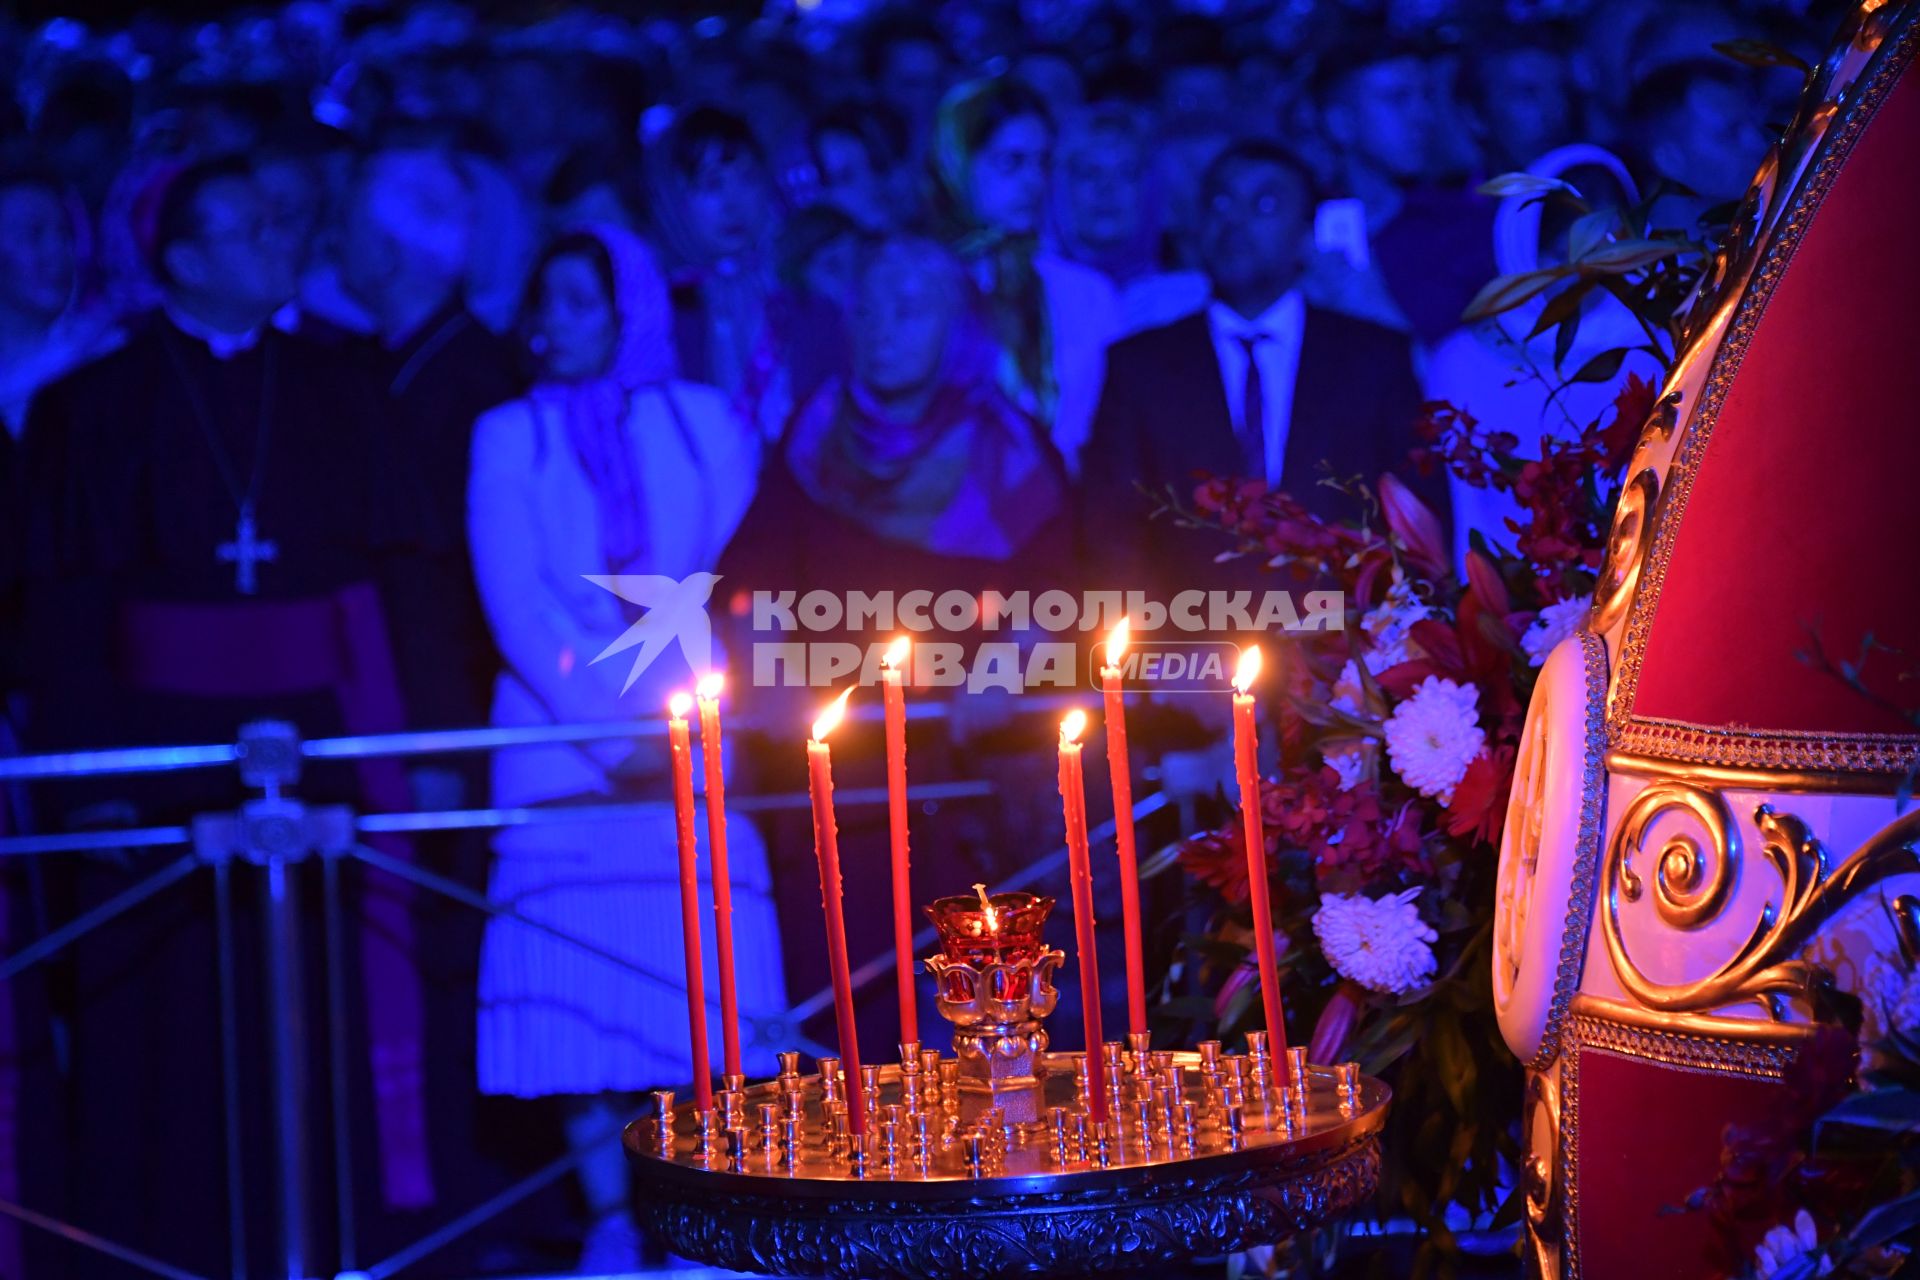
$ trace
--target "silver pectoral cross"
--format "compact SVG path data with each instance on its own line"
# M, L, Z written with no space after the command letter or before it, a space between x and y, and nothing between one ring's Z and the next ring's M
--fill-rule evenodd
M234 539L220 544L216 547L218 561L235 565L235 589L241 595L251 595L257 592L256 564L270 563L277 559L277 544L272 541L258 538L251 504L244 504L240 510Z

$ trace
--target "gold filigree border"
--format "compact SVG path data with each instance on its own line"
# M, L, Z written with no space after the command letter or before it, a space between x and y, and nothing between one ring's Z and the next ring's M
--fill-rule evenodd
M1756 273L1747 283L1707 378L1704 396L1687 423L1654 518L1651 549L1630 603L1609 722L1610 744L1615 750L1685 761L1746 768L1904 771L1920 763L1920 735L1806 733L1694 725L1635 716L1632 711L1639 673L1673 547L1672 531L1679 526L1721 407L1781 276L1793 259L1806 230L1863 133L1920 45L1920 6L1908 6L1849 91L1853 97L1818 144L1819 150L1789 207L1774 230ZM1711 331L1711 325L1699 324L1695 331Z
M1689 763L1619 751L1608 751L1605 765L1610 774L1674 780L1701 787L1729 790L1751 790L1769 793L1844 794L1880 797L1897 795L1904 780L1904 774L1842 770L1820 771L1798 769L1777 771L1736 766Z
M1544 1070L1556 1054L1565 1016L1582 979L1593 912L1593 899L1604 827L1606 790L1604 716L1607 669L1605 645L1598 635L1584 630L1576 633L1583 657L1585 706L1581 786L1581 807L1575 859L1552 1000L1539 1047L1529 1065L1534 1071Z
M1683 1070L1764 1080L1779 1080L1796 1052L1815 1032L1811 1025L1784 1026L1760 1021L1655 1013L1583 995L1575 999L1567 1028L1567 1049L1560 1061L1560 1160L1564 1280L1580 1280L1579 1211L1580 1058L1582 1048L1653 1062Z

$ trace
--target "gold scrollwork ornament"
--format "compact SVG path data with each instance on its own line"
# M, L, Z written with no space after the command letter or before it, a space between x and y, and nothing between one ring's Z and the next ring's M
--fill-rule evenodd
M1560 1065L1557 1061L1548 1071L1529 1071L1522 1122L1527 1148L1522 1175L1526 1215L1528 1275L1536 1280L1560 1280L1564 1245L1560 1139Z
M1642 468L1626 484L1617 505L1595 591L1590 628L1598 634L1611 630L1622 618L1636 586L1651 543L1656 499L1660 489L1658 477L1651 468Z
M1908 813L1879 830L1837 866L1803 820L1762 803L1753 813L1764 857L1780 878L1780 899L1765 905L1745 943L1716 971L1697 981L1670 985L1650 980L1633 962L1620 931L1619 904L1643 896L1646 886L1630 865L1656 815L1677 808L1686 809L1706 828L1712 853L1691 837L1671 839L1661 850L1655 875L1655 908L1663 922L1678 928L1697 928L1714 918L1724 906L1740 858L1720 793L1674 781L1655 782L1635 798L1608 849L1603 877L1601 922L1605 944L1620 984L1643 1008L1676 1013L1701 1013L1756 1000L1773 1022L1785 1020L1788 1000L1812 1004L1827 978L1822 969L1801 956L1820 929L1847 904L1894 875L1920 874L1920 858L1913 845L1920 840L1920 810Z

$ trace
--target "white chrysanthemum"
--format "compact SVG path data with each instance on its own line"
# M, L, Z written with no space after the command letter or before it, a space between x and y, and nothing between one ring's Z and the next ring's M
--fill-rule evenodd
M1393 770L1421 794L1448 803L1471 762L1485 746L1485 734L1476 721L1477 686L1429 675L1398 705L1383 726Z
M1585 625L1590 612L1590 601L1583 597L1574 597L1560 600L1542 609L1531 626L1522 634L1520 642L1532 666L1541 666L1554 648Z
M1365 692L1357 664L1350 658L1345 663L1333 686L1329 705L1334 709L1356 716L1363 714L1361 705Z
M1369 673L1376 674L1407 661L1414 656L1407 633L1413 624L1428 617L1430 613L1428 606L1415 595L1411 581L1397 576L1381 603L1363 615L1360 625L1372 641L1363 658Z
M1816 1227L1809 1213L1802 1208L1796 1214L1791 1226L1781 1225L1770 1228L1757 1247L1755 1258L1755 1274L1763 1280L1780 1273L1793 1264L1811 1256L1818 1251L1819 1243ZM1813 1275L1826 1276L1834 1273L1831 1258L1821 1257Z
M1920 971L1912 973L1880 956L1869 958L1862 979L1861 999L1863 1016L1862 1039L1864 1044L1872 1045L1887 1041L1897 1029L1909 1036L1920 1036Z
M1343 792L1352 790L1364 777L1366 766L1364 753L1358 749L1330 754L1323 752L1323 761L1335 771L1339 779L1339 789Z
M1428 984L1438 968L1431 946L1438 934L1420 918L1415 903L1420 891L1416 888L1372 900L1360 895L1333 894L1324 897L1311 922L1326 959L1342 976L1376 992L1400 995Z

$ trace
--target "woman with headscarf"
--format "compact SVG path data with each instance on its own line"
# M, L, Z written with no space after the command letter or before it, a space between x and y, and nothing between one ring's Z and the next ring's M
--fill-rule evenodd
M617 580L601 587L587 575L624 575L642 587L703 584L753 496L758 442L716 389L677 380L666 284L646 247L628 232L604 225L562 236L543 254L530 283L524 326L540 371L532 394L489 411L475 426L469 489L469 532L479 592L506 667L496 683L491 720L506 727L649 718L722 656L699 654L704 593L681 603L694 630L643 662L653 646L619 647L640 615L630 602L675 607ZM488 924L481 957L478 1070L483 1093L520 1097L562 1096L592 1221L582 1268L596 1273L630 1268L636 1247L618 1131L617 1096L690 1079L680 931L662 927L680 908L665 741L617 739L503 749L493 758L493 801L504 807L634 801L640 811L617 821L531 824L500 833L489 889L492 899L629 962L639 973L523 923L497 917ZM743 1025L786 1007L765 850L754 827L737 815L730 826L738 988ZM750 1045L748 1070L771 1072L771 1051ZM716 956L710 914L702 954Z
M825 592L845 601L852 592L979 596L986 591L1041 593L1076 585L1067 490L1062 464L1035 424L1000 392L992 374L991 347L972 311L972 290L954 257L929 240L897 237L863 250L853 302L854 373L831 381L800 410L724 560L717 617L747 625L756 593ZM992 861L1019 847L1046 807L1024 814L1013 797L1003 795L991 810L955 806L932 831L914 833L916 866L935 868L941 885L1000 880L1012 868ZM788 972L797 987L826 977L816 939L819 901L805 866L796 864L791 875L777 876L784 912L805 944L790 948ZM833 646L885 644L895 633L849 619L849 629L793 635L773 626L743 638L759 659L796 640L809 642L809 680L821 682L817 659ZM857 959L882 952L887 944L885 877L849 877L847 918ZM805 724L828 693L820 687L786 688L762 679L753 692L761 720ZM852 866L871 852L884 860L885 813L843 806L842 847ZM913 636L917 645L952 645L965 662L986 642L1023 648L1046 637L974 628ZM912 744L916 780L957 775L942 722ZM893 1022L889 992L877 983L869 1025L884 1044ZM798 787L797 755L783 752L766 760L768 774ZM873 757L856 751L846 760L842 787L861 787ZM974 758L965 776L982 777L993 761ZM938 700L952 691L929 687L921 697ZM797 824L790 847L809 848Z
M777 440L793 408L845 363L838 310L823 301L782 287L775 267L776 196L764 148L746 119L713 106L687 110L646 152L654 230L672 268L675 336L687 376L720 388L766 441Z
M84 288L89 252L89 227L84 208L67 193L50 171L22 167L0 170L0 427L0 463L20 438L33 394L70 370L111 350L122 338L111 312Z
M1070 471L1077 474L1080 450L1086 442L1104 375L1106 346L1118 333L1120 309L1114 286L1098 271L1042 247L1041 236L1047 217L1055 127L1041 99L1012 79L994 78L961 84L942 100L929 159L933 182L931 197L937 229L960 256L986 300L992 332L1000 351L997 381L1010 398L1046 428Z

